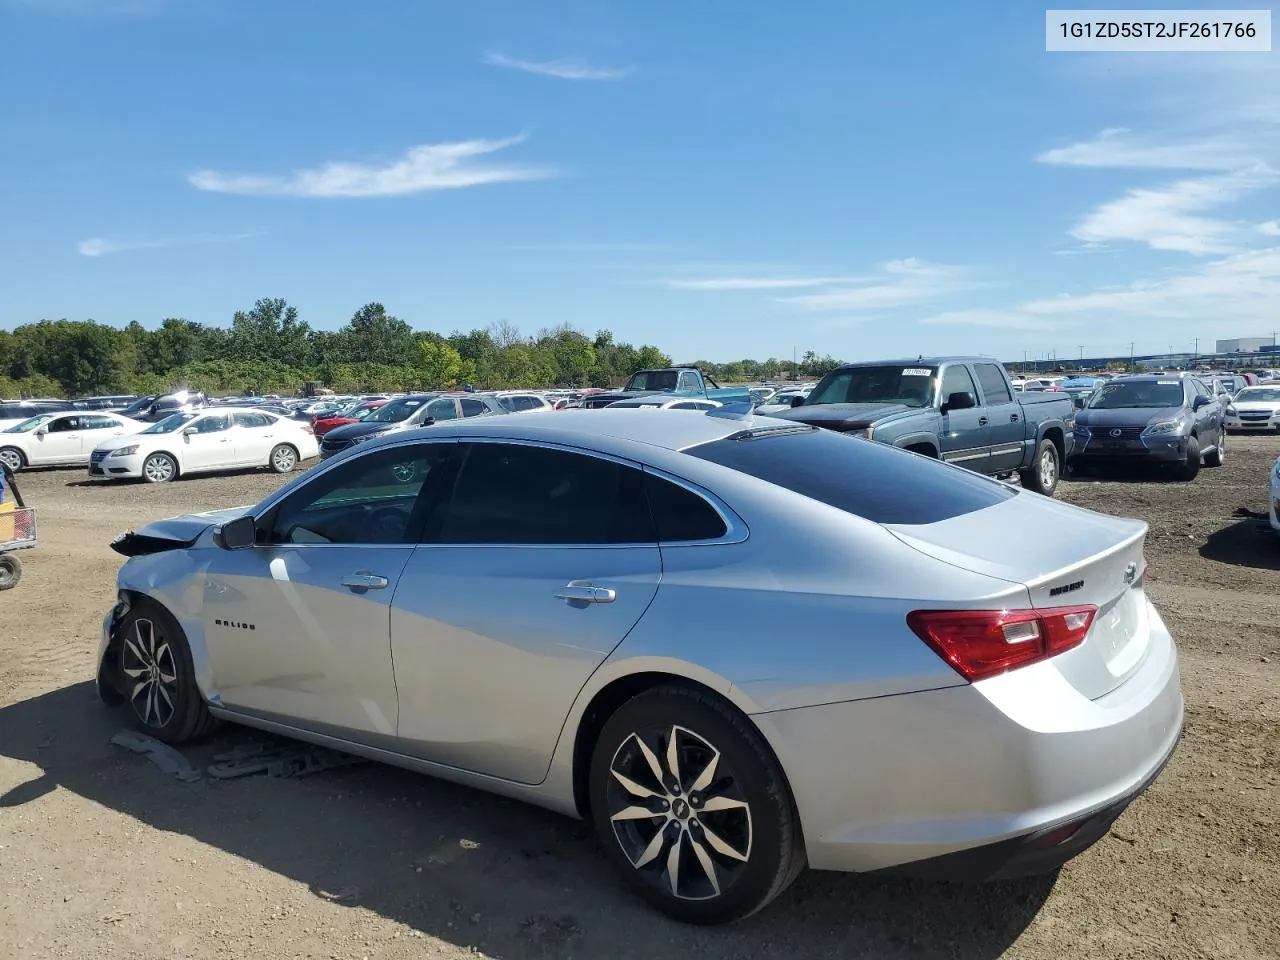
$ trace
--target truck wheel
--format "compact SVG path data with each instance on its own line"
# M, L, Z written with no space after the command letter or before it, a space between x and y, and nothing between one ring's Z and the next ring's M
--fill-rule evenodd
M1179 469L1179 478L1185 481L1193 481L1200 471L1201 463L1201 457L1198 439L1193 436L1188 438L1186 456Z
M1052 496L1058 483L1060 472L1059 455L1056 447L1051 440L1045 439L1040 442L1031 468L1020 472L1020 478L1023 487L1046 496Z

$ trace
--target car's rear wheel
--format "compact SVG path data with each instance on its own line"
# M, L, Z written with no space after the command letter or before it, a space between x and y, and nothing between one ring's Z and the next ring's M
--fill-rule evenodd
M22 575L22 564L16 556L10 554L0 555L0 591L5 591L14 588L20 580Z
M1188 438L1185 458L1179 469L1179 477L1185 481L1194 480L1198 474L1201 466L1201 457L1198 439L1193 436Z
M298 462L298 452L294 447L288 444L279 444L272 449L269 459L269 464L274 473L285 474L293 472Z
M799 822L783 772L766 743L746 718L716 696L687 687L671 684L647 691L626 702L606 723L594 748L590 774L591 815L606 854L640 895L668 915L683 922L709 924L737 921L761 909L786 889L805 865Z
M15 473L21 470L26 465L25 457L21 450L13 447L0 448L0 463L2 463Z
M164 453L156 453L151 455L144 461L142 469L142 478L149 483L160 483L172 481L178 474L178 466L173 457Z
M1227 435L1225 429L1220 432L1218 440L1217 447L1214 451L1205 455L1204 460L1205 465L1211 467L1218 467L1222 466L1225 454L1225 450Z
M1060 475L1060 462L1057 448L1051 440L1045 439L1038 444L1033 468L1020 472L1020 479L1023 487L1048 496L1052 496L1058 483Z
M148 734L166 742L176 744L205 735L217 727L217 721L209 712L195 680L192 658L185 634L174 618L164 608L150 600L141 600L133 606L118 628L120 638L119 659L124 699L134 719Z

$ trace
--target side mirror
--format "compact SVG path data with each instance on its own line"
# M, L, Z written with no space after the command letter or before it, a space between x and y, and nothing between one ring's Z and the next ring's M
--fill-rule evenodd
M47 425L42 425L37 428L36 433L37 436L43 436L47 435L49 431Z
M184 436L191 436L195 435L200 431L195 427L188 427L183 430Z
M223 549L230 550L243 549L254 546L256 542L256 524L253 516L247 515L228 522L220 526L214 535L214 542Z
M791 397L790 404L792 408L798 407L804 404L806 399L804 395L798 395Z
M977 406L977 402L973 393L965 391L960 392L952 392L947 398L942 408L943 413L959 410L970 409Z
M1204 395L1199 395L1195 397L1192 406L1192 410L1198 410L1212 402L1210 398Z
M1073 397L1073 403L1076 409L1084 409L1086 402L1086 398L1082 397Z

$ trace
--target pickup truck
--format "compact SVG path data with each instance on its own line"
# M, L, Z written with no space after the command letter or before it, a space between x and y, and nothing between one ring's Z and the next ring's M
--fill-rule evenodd
M994 477L1012 477L1016 472L1024 487L1051 497L1072 448L1075 408L1067 393L1051 392L1014 393L1007 372L999 361L983 357L941 357L847 364L827 374L806 398L796 398L792 408L772 415L863 437L936 458Z
M694 367L674 367L638 371L631 376L622 390L596 394L585 397L578 405L583 408L602 408L620 400L660 394L675 397L686 397L716 400L723 404L734 403L751 403L750 391L745 387L723 388L712 378Z

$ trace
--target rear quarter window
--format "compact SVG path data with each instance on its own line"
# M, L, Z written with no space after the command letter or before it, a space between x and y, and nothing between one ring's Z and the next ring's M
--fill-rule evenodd
M939 522L997 505L1017 495L1017 491L1001 483L963 469L871 441L822 429L800 432L784 431L726 438L686 449L686 454L733 469L871 521L888 524L921 525Z

